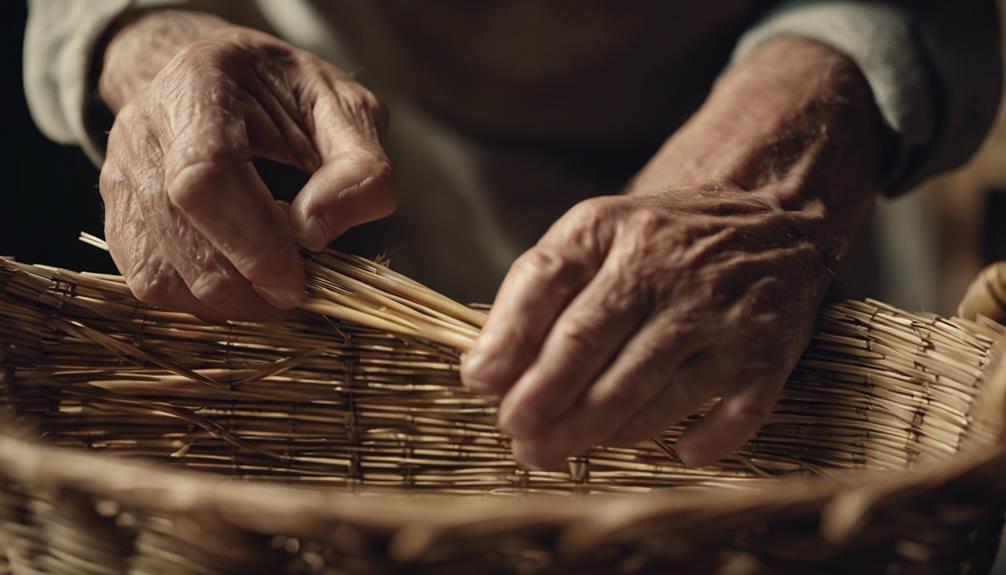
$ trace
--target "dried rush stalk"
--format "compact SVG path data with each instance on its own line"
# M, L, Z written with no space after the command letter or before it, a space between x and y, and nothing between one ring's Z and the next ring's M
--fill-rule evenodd
M305 260L307 279L307 297L299 307L304 310L393 334L424 339L463 351L471 348L485 320L486 313L465 306L407 277L364 258L329 251L315 255ZM81 241L107 251L106 241L87 233L81 233Z

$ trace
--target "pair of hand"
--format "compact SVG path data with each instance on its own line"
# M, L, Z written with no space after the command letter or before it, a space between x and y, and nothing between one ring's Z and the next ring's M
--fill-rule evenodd
M853 162L835 151L812 97L778 103L777 88L761 70L733 74L733 84L755 83L756 89L733 94L761 102L765 108L743 135L721 133L740 101L713 94L706 113L677 134L634 182L636 193L591 199L574 207L530 250L515 262L500 290L480 339L462 364L462 377L473 391L501 397L500 427L512 436L516 458L530 466L549 466L599 443L633 443L655 435L714 397L724 398L677 443L678 454L689 464L709 463L742 444L763 422L804 346L829 276L827 265L840 251L832 236L845 238L868 202L860 192L845 204L824 193L809 200L801 193ZM349 227L388 215L396 205L392 172L379 139L386 115L375 97L329 63L267 35L190 13L151 12L118 32L107 49L101 83L103 97L117 113L99 186L106 205L106 235L114 260L139 300L213 319L273 320L300 301L304 282L298 246L317 251ZM249 161L255 156L287 163L313 175L289 207L277 204ZM179 48L165 51L163 66L137 64L136 47L175 18ZM773 73L833 73L843 60L825 47L799 46L826 60L779 68L779 57L762 57ZM765 138L798 143L786 158L765 155ZM780 119L801 117L794 109L808 113L802 132ZM153 70L147 82L136 81L142 70ZM872 100L860 77L852 80ZM766 159L778 172L765 176ZM774 138L787 129L792 138Z

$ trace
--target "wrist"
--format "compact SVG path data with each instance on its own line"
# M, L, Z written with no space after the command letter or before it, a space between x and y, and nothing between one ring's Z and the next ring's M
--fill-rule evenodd
M100 57L101 66L97 81L98 95L102 101L113 113L117 113L126 103L143 90L165 65L184 47L193 42L209 38L236 26L218 17L205 13L189 11L164 9L153 9L127 12L114 23L107 36L108 40Z
M841 257L852 234L869 209L878 190L884 150L885 129L867 83L851 60L824 45L797 38L782 38L768 43L720 77L702 108L672 136L629 186L629 194L649 194L676 187L718 182L766 197L785 209L814 212L816 244L835 258Z

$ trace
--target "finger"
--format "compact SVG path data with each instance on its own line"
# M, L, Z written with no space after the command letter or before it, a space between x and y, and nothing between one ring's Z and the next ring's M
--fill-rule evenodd
M230 319L248 321L278 321L285 315L255 290L252 284L218 248L196 226L194 219L198 219L204 228L218 227L209 213L216 213L221 220L215 236L232 254L251 252L243 242L251 240L268 251L268 238L253 238L239 227L244 203L253 203L252 215L263 220L271 209L276 220L283 226L282 212L270 198L262 202L264 184L258 191L239 195L238 188L249 179L258 180L249 163L245 174L226 168L248 157L248 149L244 127L238 119L227 115L209 116L205 122L193 122L190 129L177 135L165 154L161 155L163 136L153 129L157 112L137 108L138 117L125 124L131 128L122 136L123 144L130 152L124 156L132 162L128 170L122 170L144 216L145 230L157 238L163 257L177 272L197 300L218 314ZM253 276L270 273L250 268L251 256L234 257ZM303 272L290 272L289 267L279 275L294 274L295 281L302 285ZM217 201L215 181L221 177L223 201ZM298 256L292 262L293 270L301 270ZM197 217L190 219L175 202ZM164 190L159 176L163 173ZM289 240L290 249L295 249L293 242Z
M391 215L397 204L397 193L392 169L380 141L380 134L387 120L386 110L370 92L346 79L335 79L330 90L320 92L312 106L312 137L323 163L296 197L291 206L292 222L297 239L307 249L320 252L332 240L351 227Z
M180 276L193 296L203 305L229 319L252 320L280 320L284 314L255 293L251 285L172 203L163 186L167 175L181 171L176 169L211 158L241 157L243 127L227 118L207 117L206 121L189 122L184 125L200 126L201 134L182 133L179 137L169 136L169 140L175 143L169 154L164 153L164 110L157 106L145 105L141 102L128 104L118 114L109 137L109 152L106 165L112 164L120 181L116 182L121 196L127 196L135 202L135 208L143 218L127 217L117 222L117 226L123 228L130 225L156 239L159 254ZM198 106L184 110L183 118L189 118ZM125 240L138 235L124 234Z
M540 244L526 252L515 261L505 277L477 341L465 357L461 366L462 379L467 387L479 393L502 395L535 358L549 330L561 312L590 279L596 268L574 251L564 251L549 244Z
M538 356L507 393L501 404L499 412L499 427L514 438L532 436L557 418L575 402L582 392L613 359L648 312L648 299L637 293L641 284L625 271L621 254L611 252L598 273L561 314L548 334Z
M304 295L304 274L301 258L288 221L249 161L217 158L187 165L169 178L167 191L172 204L182 212L199 232L215 246L243 277L249 280L260 295L277 308L288 309L300 303Z
M117 230L122 228L106 226L106 237L108 241L109 251L117 267L121 271L132 294L139 301L159 308L176 310L191 314L205 321L221 323L225 318L195 298L177 272L158 252L158 247L154 245L146 234L133 235L128 241L123 241Z
M776 366L770 366L755 373L747 372L738 380L740 385L721 399L704 417L690 426L675 446L675 451L685 464L691 466L709 465L742 446L757 432L771 413L778 399L785 377Z
M165 257L177 271L194 297L202 304L229 319L243 321L278 321L284 318L283 312L270 304L256 292L250 282L237 271L227 258L222 255L165 197L156 218L150 218L149 228L160 237Z
M192 294L198 301L228 319L240 321L281 321L284 317L284 313L269 303L255 290L250 282L234 269L230 262L215 250L208 242L195 248L189 247L190 252L203 253L198 265L187 264L185 256L171 260ZM181 252L175 251L171 255L177 255Z
M295 198L291 206L291 219L298 240L307 250L321 251L334 239L351 227L386 217L394 211L397 203L397 194L390 164L382 151L371 147L343 151L329 159L312 176Z
M638 332L625 346L621 354L584 394L572 408L541 432L530 438L518 438L513 443L514 455L520 461L535 467L548 466L568 456L579 453L613 436L630 417L655 398L673 381L674 373L685 360L698 352L702 345L699 334L690 329L670 323L668 319L656 319ZM673 386L679 395L679 404L697 406L711 390L697 389L690 386Z
M151 258L141 265L133 268L132 272L126 277L127 284L136 299L151 306L188 313L206 322L222 323L226 318L197 299L192 294L176 270L162 260Z
M128 192L127 181L114 162L108 160L102 168L99 180L99 185L105 208L105 234L110 254L116 266L123 275L131 292L136 299L146 304L166 309L174 309L194 315L205 321L223 321L221 316L197 300L191 293L177 272L164 258L157 242L148 232L143 213L133 195Z
M250 321L277 321L283 318L283 313L256 293L249 282L233 266L193 225L170 201L166 194L137 192L146 184L140 178L155 168L142 164L137 170L120 171L130 191L120 195L127 195L133 200L142 217L127 217L115 227L121 230L133 229L132 233L126 234L126 239L148 236L157 240L157 253L175 270L198 302L216 314L230 319ZM149 160L148 156L129 155L139 164ZM154 253L147 250L144 254Z
M633 445L659 435L669 427L678 423L694 413L701 403L712 397L721 390L728 389L735 379L737 370L735 362L724 356L707 352L703 352L688 359L673 375L668 385L653 401L648 403L638 412L628 419L622 427L603 443L613 445ZM682 388L702 390L689 398Z

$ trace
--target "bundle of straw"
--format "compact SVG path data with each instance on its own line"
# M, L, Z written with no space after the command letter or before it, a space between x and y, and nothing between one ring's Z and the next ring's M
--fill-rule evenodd
M495 405L462 389L457 375L458 354L473 343L485 313L460 304L374 262L331 252L307 259L308 299L281 324L206 324L186 314L150 308L132 298L122 278L4 261L0 265L0 339L5 376L0 386L0 408L15 425L0 436L0 548L16 572L114 572L250 572L311 573L413 569L519 571L576 568L633 571L685 566L703 570L733 565L805 567L832 560L839 550L888 565L916 565L923 555L973 567L986 561L1006 487L989 478L1006 469L1006 444L1001 443L1006 410L999 386L988 384L994 346L1006 330L998 324L911 314L877 302L834 302L823 307L813 342L788 382L771 421L744 449L714 468L690 469L676 464L661 447L675 442L683 427L668 428L657 441L630 448L597 447L556 471L527 471L516 465L495 425ZM921 497L958 510L867 521L875 507L903 512ZM221 489L218 481L167 469L168 465L254 481ZM870 481L850 472L863 469L913 472ZM548 497L497 503L485 495L548 493ZM863 487L873 498L836 506L848 489ZM962 485L986 494L985 500L961 499ZM111 454L146 459L159 467L116 460ZM596 508L567 496L595 494Z

